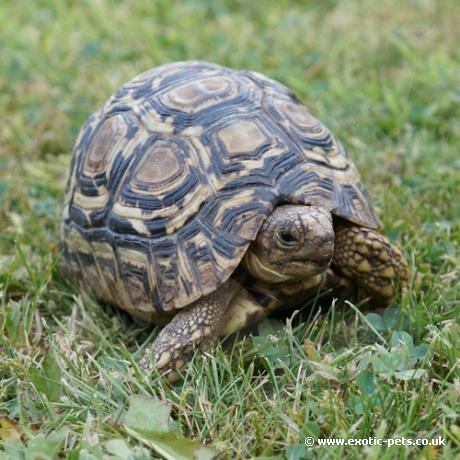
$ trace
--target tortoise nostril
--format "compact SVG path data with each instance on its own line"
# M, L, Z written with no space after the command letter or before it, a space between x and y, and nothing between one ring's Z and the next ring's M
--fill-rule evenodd
M324 234L321 239L321 242L324 243L332 243L334 240L334 238L332 234Z

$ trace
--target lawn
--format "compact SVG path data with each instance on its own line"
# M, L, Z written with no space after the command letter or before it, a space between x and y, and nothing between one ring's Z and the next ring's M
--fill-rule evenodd
M0 459L42 459L163 458L156 452L165 446L189 452L206 443L195 458L211 458L213 450L230 459L395 458L453 459L460 456L460 89L460 5L457 0L334 0L316 1L168 0L3 0L0 4L0 440ZM362 312L351 303L336 302L304 321L264 321L256 338L246 337L221 346L211 355L193 358L184 379L170 386L155 374L145 375L136 365L158 330L142 328L124 315L84 297L60 275L58 233L60 208L72 147L81 125L122 83L145 70L167 61L201 59L233 67L259 71L286 84L339 137L354 159L390 238L403 250L411 266L410 287L400 301L384 310ZM305 447L304 438L444 438L445 446L352 446Z

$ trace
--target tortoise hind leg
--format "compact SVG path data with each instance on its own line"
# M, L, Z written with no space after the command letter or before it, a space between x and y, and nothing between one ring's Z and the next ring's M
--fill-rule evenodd
M153 350L156 367L167 376L168 380L172 382L179 378L179 371L192 356L194 348L198 348L203 351L210 350L218 339L223 323L226 312L233 298L240 288L240 284L230 278L215 291L208 295L201 298L187 307L179 311L167 325L160 332L153 344ZM140 367L148 367L148 359L146 356L140 363Z
M408 279L408 268L406 260L402 254L386 237L374 230L356 225L342 223L335 230L335 247L333 261L334 265L345 275L353 280L376 300L385 304L391 303L392 299L396 296L398 290L406 284Z

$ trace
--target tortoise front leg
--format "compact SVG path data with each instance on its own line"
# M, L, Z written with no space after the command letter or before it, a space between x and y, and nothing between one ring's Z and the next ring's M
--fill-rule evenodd
M203 297L177 313L173 318L160 332L153 344L153 351L156 367L167 376L168 380L172 382L179 378L179 371L191 357L195 348L205 351L212 349L218 339L226 312L233 298L241 287L236 281L229 279L212 293ZM140 363L140 367L147 368L149 363L147 355Z
M347 223L341 223L335 230L335 246L333 260L334 265L346 276L350 278L376 300L385 304L390 303L397 293L408 281L408 265L400 250L393 246L386 237L374 230Z

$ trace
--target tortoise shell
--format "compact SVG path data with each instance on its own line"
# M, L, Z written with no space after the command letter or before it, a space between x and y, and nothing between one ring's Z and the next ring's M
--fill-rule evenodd
M371 228L379 228L380 224L372 208L354 165L341 144L299 101L285 86L258 73L234 70L205 62L193 61L167 64L145 72L121 87L101 109L92 115L82 129L75 145L64 203L61 230L65 266L79 279L82 287L103 300L121 307L136 316L156 315L183 307L214 290L234 272L264 221L278 204L286 203L324 206L337 216Z

